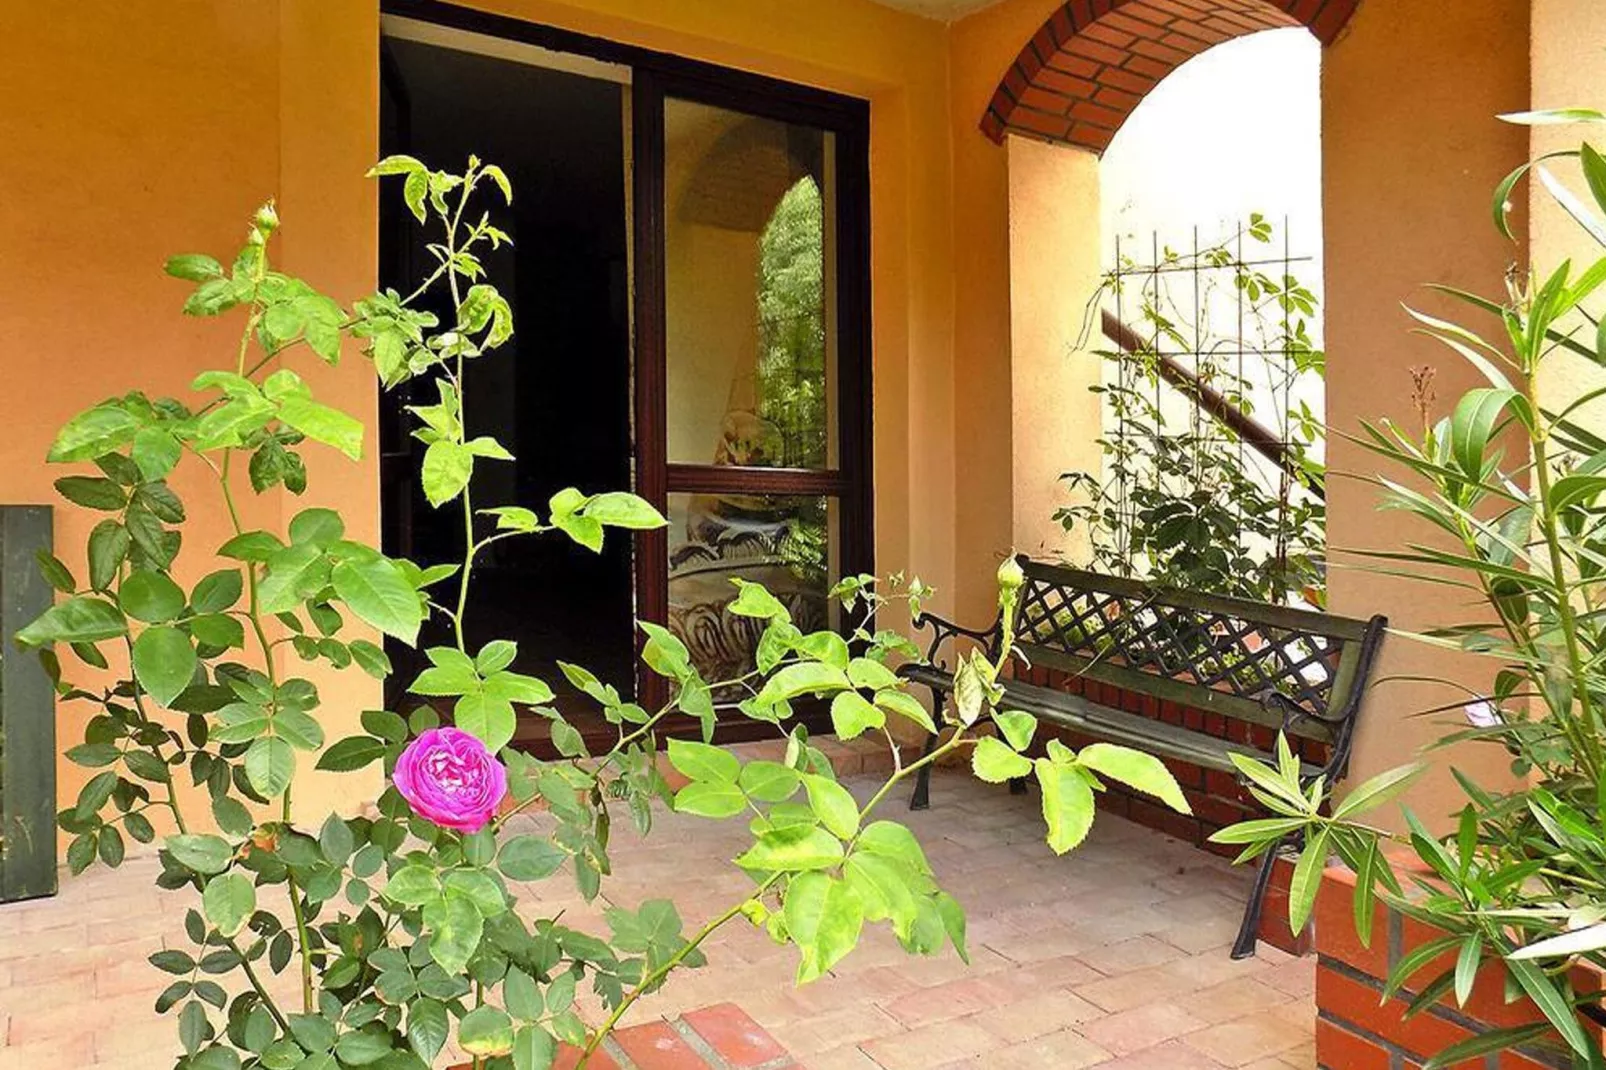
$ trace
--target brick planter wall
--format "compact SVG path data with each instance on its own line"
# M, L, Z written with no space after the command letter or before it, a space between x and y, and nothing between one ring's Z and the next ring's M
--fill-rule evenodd
M1543 1015L1526 999L1504 1002L1505 970L1499 963L1485 963L1466 1007L1457 1006L1452 995L1409 1020L1402 1013L1415 992L1381 1003L1381 994L1390 969L1415 947L1445 934L1379 906L1368 949L1355 934L1352 903L1355 876L1345 868L1330 868L1324 876L1315 912L1315 944L1318 955L1316 1048L1319 1070L1410 1070L1444 1048L1485 1030L1543 1021ZM1458 1064L1454 1070L1554 1070L1572 1065L1560 1052L1538 1046L1493 1054ZM1432 963L1416 976L1419 984L1428 982L1455 964L1453 952ZM1600 986L1580 974L1573 982L1586 990Z

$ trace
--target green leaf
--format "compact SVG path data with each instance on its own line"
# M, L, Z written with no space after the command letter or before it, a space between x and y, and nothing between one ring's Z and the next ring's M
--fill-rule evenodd
M118 609L102 599L85 596L75 596L53 606L38 618L17 632L15 639L20 645L34 647L56 642L90 643L127 634L127 622Z
M816 873L807 873L793 879L787 891L784 912L788 932L803 953L797 975L797 984L807 983L825 974L856 946L864 920L863 906L850 884Z
M513 1057L514 1070L549 1070L554 1065L557 1054L557 1041L544 1029L538 1026L527 1026L519 1030L515 1038Z
M299 396L287 396L279 402L278 414L280 421L295 429L313 440L334 447L355 461L362 458L363 427L360 421L338 410Z
M784 667L766 681L755 701L760 705L769 705L794 698L807 693L826 693L850 689L852 685L843 669L821 662L804 662Z
M220 556L231 559L252 562L265 562L271 559L273 555L284 548L284 544L275 536L265 531L249 531L236 536L226 541L217 551Z
M145 629L134 641L132 663L135 676L141 687L161 706L168 706L193 680L198 663L198 658L189 635L174 626L160 626Z
M746 795L734 784L713 782L692 782L675 794L674 809L678 812L713 819L728 818L744 811L747 807Z
M479 945L483 934L484 918L472 902L459 895L447 895L425 906L424 921L430 936L430 953L435 962L451 976L462 973Z
M419 998L408 1007L407 1038L412 1049L426 1065L434 1065L435 1060L444 1046L449 1034L449 1018L446 1008L442 1003L430 998Z
M1479 1057L1494 1053L1514 1050L1531 1042L1544 1038L1551 1030L1549 1023L1535 1023L1527 1025L1482 1031L1441 1051L1423 1065L1423 1070L1441 1070L1479 1062Z
M675 680L684 680L693 674L689 651L683 642L666 628L648 621L639 621L639 625L648 636L648 640L644 645L641 656L643 661L657 673Z
M256 909L256 891L250 879L240 874L224 874L213 877L207 884L203 894L203 907L206 918L226 937L233 937L239 933Z
M780 872L795 872L830 868L840 863L844 854L841 842L824 829L810 825L794 825L762 832L753 847L736 859L736 864L743 868L767 873Z
M800 775L793 769L781 763L757 759L742 766L738 784L748 797L760 802L777 803L786 801L795 794L801 783Z
M77 589L79 582L72 577L72 570L61 564L61 559L46 549L34 549L34 560L39 566L39 572L52 587L64 594L70 594Z
M830 711L833 730L840 740L850 740L858 737L867 730L882 728L885 724L885 713L867 700L859 692L850 690L839 692L832 701Z
M185 608L186 600L182 589L164 573L142 569L138 569L129 573L120 586L118 592L118 600L124 612L135 619L149 623L164 623L178 617Z
M212 800L211 806L214 818L220 830L235 836L246 836L254 830L255 823L249 811L239 801L228 796L220 796Z
M979 739L972 755L972 766L974 774L981 780L991 783L1000 783L1031 775L1033 771L1033 763L997 738L988 736Z
M413 863L404 866L392 874L382 893L385 898L405 906L419 906L437 900L441 894L440 883L434 871L425 865Z
M502 749L515 735L517 718L511 703L505 699L479 692L463 696L454 706L454 720L456 727L478 738L493 753Z
M165 273L176 278L196 282L203 282L224 277L222 266L214 258L201 254L180 254L168 258L164 265Z
M309 508L298 512L289 524L288 531L292 544L306 544L322 549L327 549L343 538L345 533L345 523L338 513L333 510L324 508Z
M376 557L343 561L332 570L331 579L337 595L362 620L384 633L414 645L423 619L423 607L420 599L400 568L391 559Z
M385 741L364 736L356 736L340 740L322 753L316 767L321 770L340 772L354 771L383 758L386 752Z
M260 737L251 744L244 757L244 762L246 774L253 788L264 797L272 798L282 795L290 783L294 773L295 763L294 749L286 740L275 737Z
M275 552L268 560L266 573L258 586L258 605L263 613L281 613L295 609L304 599L317 592L329 580L328 561L322 550L309 544L291 546Z
M94 459L131 442L139 426L136 418L119 406L103 405L82 412L67 423L57 435L46 459L52 463L66 463Z
M1330 827L1325 826L1318 829L1310 835L1294 869L1289 888L1289 918L1292 931L1297 934L1303 932L1313 910L1326 864L1329 847Z
M738 587L738 596L726 606L727 611L735 615L761 619L775 619L790 620L790 615L783 604L761 584L733 578L732 582Z
M1023 752L1030 746L1038 725L1036 717L1028 713L1017 711L994 712L993 718L1006 742L1017 752Z
M170 432L160 428L148 427L137 432L134 438L130 456L145 481L152 482L163 480L174 470L182 455L182 446L177 438Z
M666 526L667 522L657 509L644 499L628 492L607 492L593 496L583 508L583 515L606 526L635 530L653 530Z
M421 470L421 485L430 504L437 508L457 498L471 482L475 456L461 444L445 439L440 439L430 444L426 451Z
M59 477L54 484L58 492L70 502L87 508L105 511L119 511L126 506L128 498L122 487L110 479L84 476Z
M692 781L735 785L741 772L741 764L738 759L725 750L707 744L676 739L671 739L668 744L668 758L675 769Z
M342 1034L334 1047L334 1051L341 1064L347 1066L365 1066L377 1063L389 1056L393 1050L389 1038L377 1032L358 1031Z
M521 835L504 842L497 860L497 866L508 879L518 881L535 881L542 880L557 872L568 857L567 853L547 839L533 835Z
M934 722L924 706L912 695L902 690L884 689L875 694L875 702L878 706L896 713L922 727L929 734L935 734L937 730Z
M382 680L393 672L392 662L382 648L366 640L353 640L348 646L353 659L363 671L373 678Z
M88 541L89 578L91 587L99 591L108 590L114 581L122 564L126 560L130 544L130 539L127 529L114 519L102 520L92 531Z
M234 854L233 848L219 836L207 834L181 834L167 837L164 842L165 847L179 863L195 872L205 875L221 873L230 863Z
M1507 959L1507 969L1522 989L1537 1006L1574 1052L1587 1057L1590 1050L1590 1043L1583 1031L1573 1007L1549 976L1530 961Z
M1333 811L1334 818L1341 820L1377 807L1404 792L1429 767L1423 762L1418 762L1385 771L1371 778L1349 791Z
M236 569L226 569L211 573L198 582L191 595L191 606L197 614L213 614L223 612L237 603L243 593L243 583L240 571Z
M1081 843L1092 826L1095 806L1092 788L1076 769L1058 764L1047 758L1038 758L1034 764L1042 795L1042 809L1048 828L1047 843L1056 854L1063 855Z
M1077 756L1077 764L1134 789L1156 797L1181 814L1192 814L1191 808L1172 774L1160 759L1153 755L1110 743L1094 743L1082 749Z
M842 839L849 839L859 831L860 813L857 803L849 791L833 779L819 775L807 774L802 776L811 807L826 829Z

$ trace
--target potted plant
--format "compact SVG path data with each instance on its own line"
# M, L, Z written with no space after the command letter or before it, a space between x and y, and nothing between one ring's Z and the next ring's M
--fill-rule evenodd
M1503 961L1509 999L1527 997L1546 1020L1488 1031L1438 1053L1429 1065L1437 1068L1554 1034L1581 1068L1604 1066L1599 1036L1579 1019L1602 1020L1599 985L1575 985L1570 965L1606 966L1606 634L1601 611L1606 602L1606 437L1591 429L1585 413L1602 389L1557 403L1539 390L1542 369L1551 361L1579 359L1606 366L1606 325L1594 297L1606 278L1606 258L1511 276L1505 296L1492 300L1440 286L1482 316L1478 329L1412 311L1420 330L1471 363L1485 382L1458 398L1449 417L1434 422L1427 416L1431 375L1415 371L1422 427L1409 430L1386 420L1364 426L1361 443L1409 476L1378 476L1386 508L1405 510L1432 526L1434 538L1371 556L1392 574L1457 586L1475 594L1483 613L1416 638L1498 660L1492 694L1471 694L1465 724L1446 734L1443 745L1474 740L1508 750L1519 786L1493 789L1456 772L1466 798L1453 835L1436 836L1407 810L1407 833L1392 835L1367 824L1363 815L1396 797L1422 769L1421 763L1381 774L1332 805L1320 783L1305 791L1285 745L1280 768L1245 760L1238 766L1272 816L1236 825L1214 837L1255 857L1296 836L1305 844L1292 878L1289 918L1297 931L1309 918L1326 861L1333 855L1355 870L1354 914L1358 931L1367 940L1377 902L1441 931L1442 937L1401 957L1384 995L1410 988L1415 1013L1446 997L1465 1005L1483 962ZM1606 247L1606 160L1587 140L1574 150L1550 154L1508 175L1494 194L1495 224L1509 237L1509 195L1530 172L1592 240ZM1573 109L1504 117L1518 123L1606 123L1602 113ZM1590 197L1577 197L1546 165L1557 158L1577 161ZM1412 865L1395 869L1402 851Z

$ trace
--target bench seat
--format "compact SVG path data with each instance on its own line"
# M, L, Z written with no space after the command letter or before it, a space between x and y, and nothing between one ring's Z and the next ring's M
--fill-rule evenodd
M1148 717L1096 703L1077 695L1013 680L1002 681L1007 707L1031 713L1041 721L1052 723L1103 740L1128 746L1165 758L1170 758L1237 775L1228 754L1236 753L1275 764L1275 756L1256 748ZM928 665L911 665L902 674L912 682L939 690L952 686L950 674ZM1302 776L1312 779L1321 772L1320 767L1302 762Z

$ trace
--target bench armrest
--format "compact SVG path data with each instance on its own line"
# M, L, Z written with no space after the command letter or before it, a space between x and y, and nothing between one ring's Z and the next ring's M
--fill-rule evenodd
M946 619L936 614L922 611L911 620L916 628L930 628L933 635L926 652L926 661L932 665L943 666L943 662L938 659L938 653L944 643L957 637L967 638L979 643L991 658L996 658L1002 642L1002 615L997 616L992 624L986 629L969 628Z

